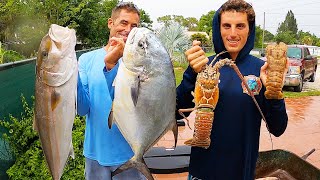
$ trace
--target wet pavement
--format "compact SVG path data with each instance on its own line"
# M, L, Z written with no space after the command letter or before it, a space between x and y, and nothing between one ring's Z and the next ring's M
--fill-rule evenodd
M278 137L271 135L273 144L271 143L269 134L266 127L263 121L261 127L260 146L260 151L272 150L272 144L274 149L281 149L289 151L296 154L301 157L306 154L313 149L315 150L306 160L314 166L320 169L320 96L309 96L311 97L295 98L289 98L285 99L287 111L289 119L287 128L283 135ZM154 174L155 180L186 180L189 173L180 173L178 174ZM178 145L184 145L184 141L192 137L192 132L189 128L183 127L179 127ZM173 146L174 140L172 132L168 132L155 146L161 147L165 147L169 148ZM188 117L191 121L190 125L193 127L194 112Z

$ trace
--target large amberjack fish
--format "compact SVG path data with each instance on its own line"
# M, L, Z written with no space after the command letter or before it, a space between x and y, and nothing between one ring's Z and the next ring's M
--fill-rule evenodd
M44 36L41 42L36 63L35 97L35 111L34 128L39 134L41 144L49 169L54 180L60 179L69 156L74 157L72 142L72 129L74 120L76 113L76 102L77 74L77 62L75 50L76 40L75 30L53 24L52 24L47 35Z
M155 34L147 28L133 28L127 39L122 60L120 63L117 75L114 82L115 89L115 93L113 105L113 115L109 119L109 129L114 121L123 135L132 148L134 155L130 160L118 168L113 174L113 176L131 167L137 168L149 180L153 178L143 159L144 153L158 141L168 130L172 130L175 138L175 142L174 146L176 146L178 130L175 117L176 99L176 90L175 77L172 64L168 53Z

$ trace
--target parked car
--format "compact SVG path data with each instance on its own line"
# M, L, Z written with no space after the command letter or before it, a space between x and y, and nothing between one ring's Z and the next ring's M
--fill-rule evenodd
M301 92L302 90L304 81L307 81L314 82L318 63L317 57L311 55L307 46L301 45L288 45L287 57L289 58L290 64L287 75L286 74L285 82L284 86L291 86L293 87L295 92Z
M293 87L295 92L301 92L303 88L304 81L307 81L314 82L317 68L318 61L316 56L312 56L309 51L308 47L304 45L288 45L287 56L289 60L289 68L285 78L284 86L291 87ZM266 56L265 58L263 53L261 58L262 60L266 60Z

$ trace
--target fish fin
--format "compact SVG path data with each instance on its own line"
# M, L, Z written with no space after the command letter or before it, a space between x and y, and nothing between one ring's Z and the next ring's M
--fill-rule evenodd
M38 129L38 128L37 124L35 120L35 116L33 116L33 130L36 130L34 131L39 132Z
M77 101L77 88L75 91L75 115L77 115L77 111L78 107L76 106L78 106Z
M60 102L61 101L61 97L60 93L54 90L53 90L51 94L51 108L53 112L54 110Z
M113 122L114 117L113 116L113 111L112 108L109 114L108 121L108 128L111 129Z
M138 99L140 84L140 76L137 76L134 81L134 83L132 87L131 88L131 97L134 104L134 106L136 106Z
M175 143L173 148L175 149L177 145L178 133L178 129L177 122L178 121L174 120L172 130L174 137Z
M75 155L73 145L71 141L69 156L73 159L75 159Z
M112 173L112 177L130 168L135 168L141 172L146 178L146 179L150 180L154 180L154 179L148 168L143 159L142 158L141 162L136 161L132 160L127 161L127 162L119 167L113 172Z

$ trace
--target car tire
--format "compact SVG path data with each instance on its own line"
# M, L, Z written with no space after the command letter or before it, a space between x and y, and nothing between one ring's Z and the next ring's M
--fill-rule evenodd
M315 77L316 71L311 75L310 80L310 82L314 82L315 81Z
M294 92L301 92L303 88L303 83L304 85L303 81L304 83L303 78L303 73L301 76L300 82L298 86L292 87L294 88Z

